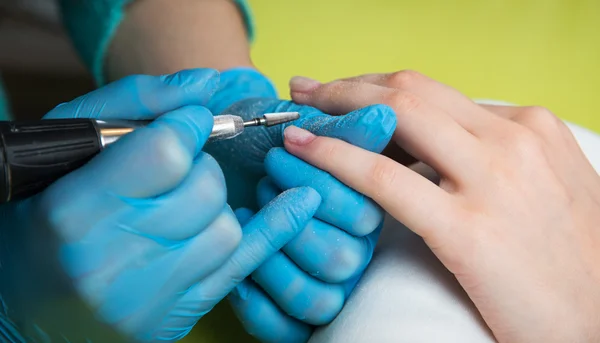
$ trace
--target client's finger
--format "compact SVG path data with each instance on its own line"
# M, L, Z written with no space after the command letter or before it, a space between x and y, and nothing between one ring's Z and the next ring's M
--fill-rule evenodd
M458 122L464 128L475 135L485 133L485 128L494 127L493 123L496 119L491 113L484 111L472 100L455 89L417 72L409 70L404 70L399 72L380 74L367 74L355 77L343 79L345 81L359 83L368 83L412 93L442 109Z
M426 239L452 226L450 222L459 212L459 206L455 203L450 195L437 186L416 173L386 157L366 151L339 140L325 137L318 137L307 131L291 126L285 130L285 146L288 151L315 166L330 173L344 183L375 200L390 214L420 235Z
M514 106L500 105L483 104L479 104L480 107L502 118L511 120L512 119L519 113L519 107Z
M442 175L451 179L468 178L472 171L471 160L478 155L478 140L457 123L454 119L442 110L412 93L367 83L360 83L340 81L321 86L306 96L310 99L310 103L325 112L344 113L373 104L381 103L389 106L396 112L397 120L395 135L395 141L411 155L431 166ZM461 147L458 151L455 147Z

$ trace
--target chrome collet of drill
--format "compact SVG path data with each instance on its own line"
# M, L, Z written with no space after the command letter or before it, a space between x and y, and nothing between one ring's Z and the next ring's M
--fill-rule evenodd
M300 115L298 112L282 112L280 113L266 113L260 118L254 118L244 122L241 117L233 115L223 115L215 116L214 119L213 131L209 137L209 141L215 141L234 138L242 133L246 127L261 126L269 127L286 123L299 119Z

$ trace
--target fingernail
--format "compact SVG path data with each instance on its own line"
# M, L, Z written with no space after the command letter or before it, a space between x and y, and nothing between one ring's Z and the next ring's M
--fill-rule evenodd
M299 128L295 126L290 126L285 129L284 134L285 141L292 144L296 145L300 145L300 146L308 144L314 140L317 136L306 130Z
M308 93L319 87L321 84L320 82L306 77L300 76L296 76L291 78L289 84L291 91L293 92Z

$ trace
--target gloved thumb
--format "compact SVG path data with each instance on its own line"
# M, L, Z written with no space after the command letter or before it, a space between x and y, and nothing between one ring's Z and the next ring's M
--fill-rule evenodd
M47 114L44 119L69 118L91 118L114 119L150 120L160 115L184 106L196 105L201 106L205 105L216 91L219 83L219 73L212 69L192 69L181 71L173 74L160 76L134 75L116 81L67 103L61 104Z
M147 126L125 136L94 158L86 165L61 179L51 186L49 190L64 190L70 201L80 198L80 203L96 204L99 194L109 194L116 200L126 198L141 198L154 197L166 193L182 182L191 169L195 158L208 138L213 127L213 115L206 108L197 106L187 106L168 113L160 117Z

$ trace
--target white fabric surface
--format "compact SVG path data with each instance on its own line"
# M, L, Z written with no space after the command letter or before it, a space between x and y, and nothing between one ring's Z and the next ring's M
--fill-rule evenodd
M339 316L329 325L316 331L309 343L422 343L486 343L495 341L471 302L452 275L447 271L429 250L420 238L392 218L388 217L371 264ZM573 124L567 123L593 166L600 172L600 136Z

